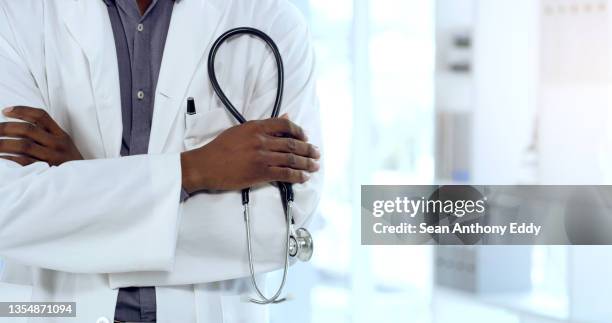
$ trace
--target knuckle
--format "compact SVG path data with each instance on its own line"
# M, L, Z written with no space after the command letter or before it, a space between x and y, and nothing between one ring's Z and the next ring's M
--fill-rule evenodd
M33 119L35 120L35 124L38 125L49 119L50 119L50 117L46 111L41 109L35 108L33 108Z
M32 122L35 126L39 126L42 125L43 120L43 116L41 114L37 113L32 115Z
M298 166L297 165L297 159L295 155L293 154L287 154L287 164L292 167Z
M289 168L283 168L282 171L282 176L284 180L290 180L292 176L292 170Z
M253 147L257 150L261 150L265 145L265 141L266 141L265 137L260 134L258 134L252 137L253 143Z
M31 152L33 146L32 145L31 141L27 140L22 140L19 142L18 149L19 151L24 153L28 153Z
M303 173L300 171L294 171L292 175L293 175L292 178L293 182L298 183L302 183L303 179Z
M24 123L26 124L23 124L24 133L29 134L31 134L35 132L37 128L34 124L28 123Z
M297 148L297 141L293 139L288 139L287 142L287 147L288 151L293 153L296 152Z

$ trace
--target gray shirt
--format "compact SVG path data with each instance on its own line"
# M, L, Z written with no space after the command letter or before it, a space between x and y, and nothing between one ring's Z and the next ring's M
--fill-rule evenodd
M150 6L142 16L135 0L103 0L107 5L116 45L119 70L123 132L121 150L121 156L147 154L153 114L155 92L161 65L165 44L175 0L153 0ZM154 287L133 287L119 289L115 315L115 320L123 321L152 322L156 321L156 296ZM146 250L143 252L156 252L153 250ZM186 192L182 192L183 200Z

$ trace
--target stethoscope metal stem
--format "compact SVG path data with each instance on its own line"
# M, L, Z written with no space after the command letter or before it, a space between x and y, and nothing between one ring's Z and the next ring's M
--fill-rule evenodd
M256 281L253 258L251 234L250 229L250 218L249 205L244 203L244 216L246 232L249 266L251 277L251 282L254 289L260 298L260 299L249 298L249 301L258 304L263 305L279 303L285 301L285 298L279 298L286 282L289 264L289 244L291 232L291 216L292 202L289 202L287 206L286 219L286 230L284 266L282 280L276 292L272 297L268 298L263 294Z

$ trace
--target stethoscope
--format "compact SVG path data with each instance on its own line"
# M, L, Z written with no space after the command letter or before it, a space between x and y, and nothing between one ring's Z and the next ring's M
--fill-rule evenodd
M295 222L292 213L294 195L291 183L277 182L281 195L286 223L286 232L284 266L282 280L275 294L271 298L266 297L258 286L255 276L252 247L250 222L249 199L250 188L242 190L242 197L243 213L246 232L249 267L252 285L259 298L249 298L250 302L263 305L283 302L287 298L279 298L286 282L289 264L289 258L296 258L304 262L309 261L313 253L313 242L311 234L305 228L294 229ZM250 35L263 40L272 51L275 58L278 72L277 83L277 92L271 118L277 118L280 110L284 88L284 70L282 58L277 46L269 36L260 30L248 27L240 27L228 31L223 34L213 43L208 59L208 73L212 87L228 112L241 124L247 121L244 117L234 106L222 90L217 79L214 66L217 52L224 42L233 37L241 35Z

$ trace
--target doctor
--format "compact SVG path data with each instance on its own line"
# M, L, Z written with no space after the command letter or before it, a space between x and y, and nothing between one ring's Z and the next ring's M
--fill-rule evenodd
M320 143L319 114L315 96L314 59L306 25L296 9L284 0L129 0L0 1L0 107L4 107L0 122L0 256L6 261L1 281L31 289L30 301L77 302L77 319L43 318L27 322L103 322L124 321L151 322L265 322L267 307L241 302L241 296L250 291L246 244L239 188L253 187L251 195L255 266L259 273L282 268L284 253L284 217L278 190L266 183L279 180L294 183L296 226L305 225L317 208L322 180L318 164ZM216 98L208 82L205 60L211 43L220 33L237 26L252 26L269 34L276 42L285 61L286 83L282 119L255 121L238 127ZM243 37L225 45L219 53L216 68L219 80L229 97L248 119L266 119L276 95L276 67L266 47L256 39ZM198 113L186 116L186 97L195 97Z

